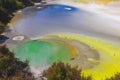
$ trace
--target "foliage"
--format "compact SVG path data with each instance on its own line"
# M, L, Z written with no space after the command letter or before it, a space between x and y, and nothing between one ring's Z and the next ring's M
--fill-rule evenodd
M73 67L73 69L70 65L62 63L63 62L58 62L60 63L54 63L49 69L44 71L43 74L43 76L47 78L49 80L91 80L91 77L86 77L82 76L81 71L81 70L76 67Z
M0 0L0 6L7 10L11 10L9 11L14 10L21 8L22 6L23 8L23 4L17 0Z
M13 53L8 50L9 49L4 46L0 46L0 80L34 80L34 78L30 72L29 71L28 61L24 62L19 61L17 58L15 58Z
M33 5L33 1L31 0L18 0L23 3L22 4L25 6L29 6Z
M4 29L8 26L4 26L7 25L7 24L11 19L13 16L13 12L19 9L24 8L24 7L33 5L33 1L29 0L0 0L0 34L6 30Z
M19 61L17 58L15 58L14 54L8 50L9 49L4 46L0 46L0 80L34 80L34 78L30 72L29 73L29 68L28 61L24 62ZM13 12L19 9L23 8L27 6L33 5L33 2L30 0L0 0L0 34L1 34L6 31L7 26L6 26L9 22L13 16Z
M0 7L0 24L4 24L4 25L8 23L10 19L10 14L9 16L7 12L4 8Z
M5 32L5 28L6 26L2 23L0 21L0 34L4 32Z

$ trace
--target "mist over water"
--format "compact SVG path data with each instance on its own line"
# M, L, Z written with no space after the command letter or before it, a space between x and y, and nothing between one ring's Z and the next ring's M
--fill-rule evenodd
M119 29L120 24L120 20L119 15L115 15L118 14L119 14L119 10L114 10L113 8L110 8L114 5L117 3L110 3L112 4L106 5L91 3L87 4L81 3L77 1L69 0L71 1L65 0L59 0L61 1L55 0L51 0L47 3L52 2L49 4L63 4L70 5L68 6L63 5L60 9L59 5L58 6L48 7L41 11L41 10L34 7L23 10L23 12L18 14L15 19L16 19L20 18L18 16L22 17L22 19L20 19L19 24L15 25L12 25L16 32L18 32L15 34L23 34L28 37L31 38L32 36L35 37L39 37L39 35L45 35L48 33L50 34L62 32L69 33L79 33L84 35L84 34L89 36L89 35L97 37L105 38L106 36L108 39L109 40L115 40L115 42L118 42L120 35L120 27ZM28 29L28 27L32 28L30 29ZM40 26L44 26L45 27L40 27ZM34 27L30 27L31 26L35 26ZM112 5L111 7L109 6L110 5ZM70 10L68 9L73 8ZM14 22L16 20L13 20L13 21ZM114 12L115 11L117 12ZM25 28L22 28L23 27Z
M112 60L109 55L110 53L113 57L113 53L117 54L118 55L120 49L113 46L112 44L115 44L119 46L120 46L120 17L119 2L113 2L108 4L100 3L101 4L91 2L87 3L84 3L77 0L46 0L48 1L48 5L43 7L39 6L34 6L26 8L17 13L9 25L12 31L11 31L9 36L10 40L8 41L8 45L13 46L13 49L12 49L15 53L16 57L20 58L20 60L26 60L26 59L30 60L30 65L31 69L35 75L36 75L40 74L43 70L49 67L53 62L60 61L66 62L77 65L81 67L86 67L82 69L93 69L97 67L93 65L99 65L100 61L101 62L102 62L106 61L106 64L109 64L109 61L107 62L106 57L108 58L107 59L111 61ZM25 38L24 40L20 41L15 41L11 40L16 36L24 36ZM72 37L68 35L64 38L65 34L70 34L86 36L91 38L93 37L96 39L92 39L76 36L72 36ZM75 54L75 61L71 61L72 56L67 56L70 55L74 56L71 54ZM60 38L57 36L53 36L53 34L63 34ZM104 42L97 40L98 39L109 42L105 44ZM82 55L83 58L79 58L79 55ZM113 50L112 52L107 51L110 49ZM100 79L106 76L99 76L102 77L98 79ZM107 55L102 53L107 53L108 52L109 53ZM116 59L112 62L116 63ZM103 66L99 68L102 70ZM86 66L82 65L84 64L88 66ZM97 63L96 64L97 60L99 63ZM78 56L76 59L76 55ZM112 75L112 73L109 74ZM96 44L93 43L95 42ZM104 45L106 46L101 46Z

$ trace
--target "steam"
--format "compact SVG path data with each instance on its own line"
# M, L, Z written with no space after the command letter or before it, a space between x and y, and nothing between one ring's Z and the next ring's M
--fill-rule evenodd
M83 34L88 33L86 34L91 34L93 32L98 38L101 35L107 35L111 36L119 42L120 32L120 1L118 2L113 2L107 5L91 3L86 4L78 2L78 0L45 0L49 3L47 4L63 4L72 6L76 7L81 11L76 12L69 17L70 18L69 21L66 19L65 20L66 22L61 24L59 21L58 22L54 20L53 22L48 19L44 18L44 16L41 20L39 17L33 15L32 18L26 18L22 20L19 24L15 25L16 28L15 29L21 34L26 35L30 37L35 35L35 37L37 37L53 32L55 33L60 32L66 33L67 32L82 34L79 32L82 32ZM48 65L45 67L34 67L30 66L32 72L36 78L42 75L43 70L47 69L50 66ZM66 10L70 11L72 9L67 7ZM27 28L31 26L32 26L29 30ZM48 25L52 23L55 25ZM65 24L65 23L69 23L70 24ZM36 11L32 11L35 12L36 14ZM27 15L31 15L29 14L27 14ZM19 39L19 37L16 38ZM30 13L32 13L31 11ZM26 17L26 13L25 15ZM60 24L58 24L59 22ZM104 38L103 36L102 38ZM91 60L90 58L89 60ZM44 19L46 20L43 20ZM48 24L45 24L46 23ZM88 32L89 31L91 32ZM106 39L106 36L105 37Z
M55 4L64 4L71 5L76 7L81 8L88 11L103 15L104 16L108 17L117 21L120 21L120 0L115 2L112 2L106 5L104 4L99 4L91 2L90 2L87 4L83 3L78 0L45 0L49 3L48 4L50 3Z

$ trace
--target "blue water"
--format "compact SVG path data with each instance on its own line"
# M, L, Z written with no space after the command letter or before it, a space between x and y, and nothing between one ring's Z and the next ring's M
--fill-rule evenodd
M60 4L52 4L50 5L46 5L44 8L40 9L36 6L31 7L29 8L23 9L21 13L17 13L19 14L21 18L19 19L16 16L16 21L15 21L16 23L18 19L20 21L11 27L15 33L15 35L23 35L27 37L28 38L34 38L39 37L45 35L59 33L72 33L83 34L85 35L99 37L106 38L106 37L114 39L113 35L117 33L111 33L112 28L116 26L116 25L112 24L114 23L110 21L111 20L107 18L91 12L89 12L80 8L77 8L72 6Z
M5 42L5 41L9 39L9 37L5 36L0 36L0 42L1 44Z
M38 11L36 14L36 16L42 17L53 18L51 19L55 18L62 17L67 17L71 15L73 13L77 11L78 11L78 9L74 7L65 5L61 5L59 4L57 5L50 5L46 8L41 11Z

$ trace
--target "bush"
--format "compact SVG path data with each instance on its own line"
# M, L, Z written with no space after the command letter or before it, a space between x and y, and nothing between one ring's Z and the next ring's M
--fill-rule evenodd
M81 71L81 70L76 67L72 68L70 65L62 63L63 62L58 62L60 63L54 63L50 68L49 67L47 71L46 69L43 73L43 76L47 78L49 80L91 80L91 77L86 77L82 76Z
M30 72L29 73L29 68L28 61L24 62L21 62L19 59L15 58L13 53L8 50L9 49L4 46L0 46L0 80L34 80L34 78Z
M6 27L6 26L0 22L0 33L1 35L4 31L5 33Z
M0 3L1 3L1 7L2 7L7 10L11 11L12 9L12 11L20 8L23 7L23 4L17 0L1 0Z
M9 22L10 18L9 14L7 12L4 8L0 7L0 24L7 24Z

